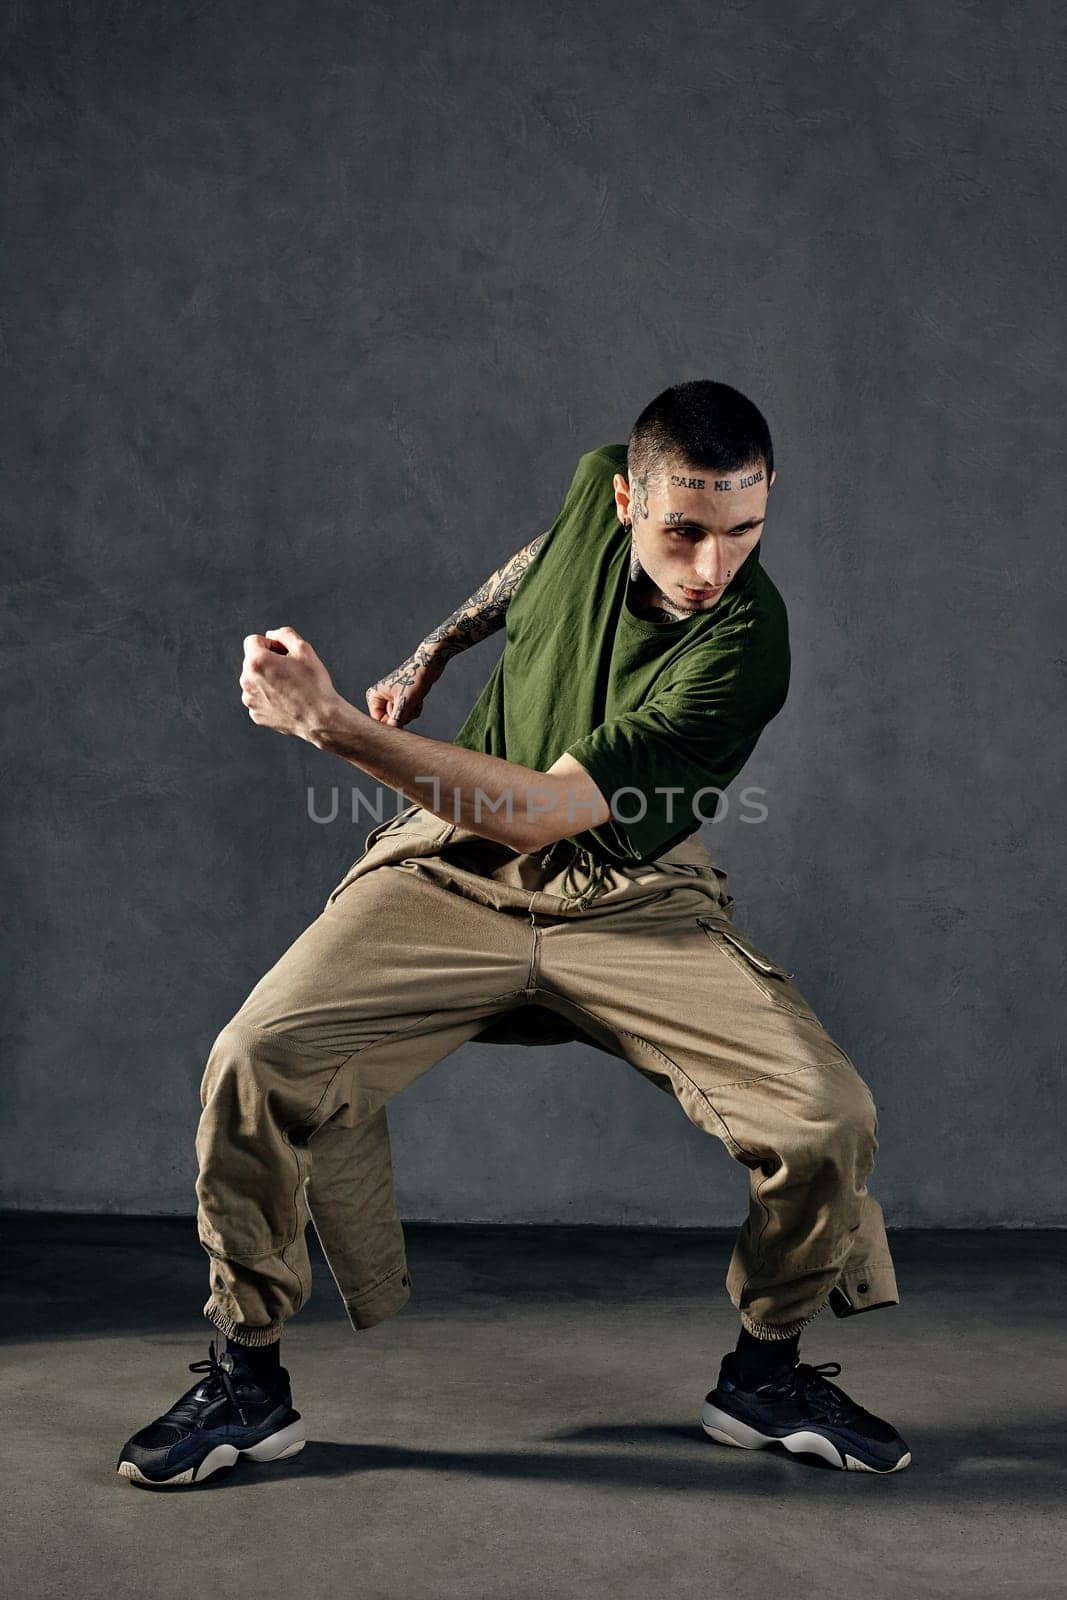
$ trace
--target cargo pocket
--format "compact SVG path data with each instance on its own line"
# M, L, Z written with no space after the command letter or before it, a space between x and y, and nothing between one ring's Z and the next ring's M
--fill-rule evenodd
M795 1015L818 1021L816 1014L795 982L795 975L774 961L757 947L750 938L728 922L710 918L697 918L700 925L711 940L742 972L758 991L779 1009Z
M367 857L380 844L388 840L390 848L383 852L383 857L388 857L395 851L395 860L407 853L418 856L433 853L450 838L457 826L427 811L420 804L414 804L398 814L384 819L369 831L362 852L349 867L344 876L327 897L326 907L330 906L348 885L370 865Z

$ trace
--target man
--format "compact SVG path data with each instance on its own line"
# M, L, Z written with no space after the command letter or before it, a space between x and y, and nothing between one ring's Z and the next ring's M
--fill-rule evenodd
M412 806L378 826L315 920L255 987L213 1044L201 1086L197 1231L211 1262L206 1316L226 1344L190 1369L206 1376L122 1449L118 1471L140 1484L196 1483L242 1454L271 1461L301 1449L305 1433L280 1356L281 1331L312 1291L304 1229L310 1213L353 1328L369 1328L404 1305L412 1288L393 1188L386 1113L388 1099L464 1042L583 1040L633 1064L749 1170L750 1202L725 1281L742 1326L703 1410L708 1436L750 1449L778 1443L848 1470L897 1471L911 1460L902 1438L827 1378L841 1366L800 1362L799 1333L828 1304L839 1317L899 1302L880 1206L864 1186L877 1150L875 1103L848 1055L831 1039L792 978L733 924L733 898L696 833L787 698L790 659L785 605L759 560L774 470L770 433L758 408L728 385L698 380L665 390L642 411L627 442L583 454L557 521L503 565L396 670L367 690L367 714L343 699L311 645L288 626L246 637L241 696L255 724L304 739L410 797ZM424 739L408 729L451 656L505 625L506 648L453 742Z

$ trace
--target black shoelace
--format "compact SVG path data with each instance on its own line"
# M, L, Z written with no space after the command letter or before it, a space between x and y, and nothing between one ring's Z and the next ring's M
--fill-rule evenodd
M209 1373L206 1382L198 1384L177 1402L168 1415L170 1419L183 1424L192 1424L196 1422L199 1409L205 1401L217 1398L220 1391L224 1392L240 1418L242 1425L249 1426L248 1421L239 1401L231 1374L233 1370L233 1357L224 1351L220 1356L216 1351L215 1340L210 1343L210 1354L206 1360L189 1364L189 1370L194 1373Z
M839 1387L827 1381L827 1376L837 1376L842 1371L840 1362L832 1361L814 1365L801 1362L782 1376L759 1386L757 1392L762 1396L773 1399L797 1396L812 1409L813 1414L831 1423L843 1422L856 1415L858 1407Z

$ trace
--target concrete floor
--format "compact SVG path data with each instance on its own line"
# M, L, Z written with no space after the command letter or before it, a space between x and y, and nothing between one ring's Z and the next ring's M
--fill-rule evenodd
M902 1304L843 1321L824 1310L801 1340L805 1359L842 1361L841 1384L871 1409L893 1420L913 1449L913 1466L892 1478L839 1473L776 1452L746 1453L713 1444L699 1430L700 1405L738 1326L722 1286L732 1234L409 1227L414 1299L393 1319L359 1335L350 1330L312 1232L316 1292L282 1344L310 1441L299 1457L272 1467L241 1463L196 1489L165 1494L139 1490L114 1472L121 1443L193 1382L186 1365L207 1355L206 1262L191 1220L9 1216L3 1219L2 1370L6 1587L21 1600L109 1597L358 1597L363 1600L568 1600L573 1597L763 1600L790 1595L1044 1600L1063 1593L1065 1474L1064 1234L1049 1231L892 1233Z

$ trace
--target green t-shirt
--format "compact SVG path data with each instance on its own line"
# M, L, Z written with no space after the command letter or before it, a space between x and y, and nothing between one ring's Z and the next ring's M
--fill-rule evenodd
M661 622L639 617L631 608L630 534L618 520L612 480L615 472L627 473L626 445L614 443L581 455L562 509L512 596L506 615L506 647L453 743L545 772L566 751L581 764L613 807L612 819L569 836L573 851L592 863L636 864L652 861L716 816L719 796L749 758L765 725L780 711L787 696L790 666L787 614L782 598L760 563L760 544L752 548L714 609L679 621Z

